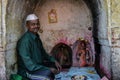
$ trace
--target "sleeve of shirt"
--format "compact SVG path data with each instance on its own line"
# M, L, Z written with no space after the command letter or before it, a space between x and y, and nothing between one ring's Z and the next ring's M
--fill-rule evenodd
M47 59L51 61L51 62L55 62L55 58L47 53L44 48L42 44L42 41L41 43L41 48L42 52L44 55L45 59Z
M45 60L46 59L47 59L51 61L51 62L55 62L55 58L47 53L46 52L44 48L42 49L42 53L44 53Z
M20 42L17 48L18 48L19 54L21 57L26 67L29 71L36 71L41 69L44 70L44 69L48 69L50 68L40 65L39 65L32 61L31 57L30 56L30 51L31 47L30 49L30 43L27 41L24 41Z

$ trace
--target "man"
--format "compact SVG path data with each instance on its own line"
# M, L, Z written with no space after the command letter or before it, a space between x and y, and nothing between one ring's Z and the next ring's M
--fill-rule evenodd
M54 80L54 74L58 73L61 69L61 67L57 61L51 56L48 55L43 47L43 46L38 34L37 33L40 27L39 21L38 17L34 14L31 14L27 16L26 21L26 26L28 30L20 39L18 42L17 46L18 60L18 74L24 77L26 77L30 79L31 80L41 80L41 76L49 78L50 80ZM46 60L50 62L53 62L51 63L48 63L51 64L47 66L44 64L44 60L45 62ZM55 68L54 66L49 66L53 63L55 64ZM47 67L48 66L50 67Z

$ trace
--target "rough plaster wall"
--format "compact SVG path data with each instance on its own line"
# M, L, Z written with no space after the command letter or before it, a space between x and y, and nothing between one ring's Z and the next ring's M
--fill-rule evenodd
M7 76L12 73L17 71L11 71L11 63L12 65L14 61L15 63L15 56L14 58L15 49L15 45L17 40L21 35L23 31L22 32L21 23L23 18L27 13L28 11L28 14L30 9L25 9L22 5L23 5L27 7L29 5L25 5L30 3L29 2L28 0L19 0L20 2L13 0L9 0L11 7L6 8L8 9L10 9L9 14L7 14L7 18L8 22L6 27L7 29L7 38L6 40L5 37L5 32L6 34L5 27L5 19L6 11L5 13L7 1L8 0L1 0L0 5L2 1L2 8L0 7L0 12L2 10L2 14L0 14L0 20L2 24L2 26L0 26L0 31L2 38L0 38L0 42L2 42L2 44L0 44L4 48L0 48L0 80L6 80L5 76L5 69L7 69ZM119 9L119 0L104 0L106 1L100 0L103 2L107 2L106 4L102 4L109 10L106 9L108 13L108 15L107 15L109 20L107 25L103 27L109 26L108 27L109 33L107 33L112 35L108 35L109 39L109 41L113 42L112 44L113 47L112 50L112 70L113 80L118 80L120 79L119 74L120 73L119 68L120 70L119 65L120 58L119 53L120 53L119 40L119 36L118 36L120 32L119 27ZM102 60L102 65L107 68L105 69L109 71L110 67L110 66L106 64L110 64L106 62L109 61L110 57L110 55L108 56L109 53L111 53L111 52L105 50L109 49L108 45L106 45L102 47L102 53L104 53L100 56L103 57ZM6 68L5 65L5 59L4 61L5 53L5 45L7 39L7 42L6 59ZM104 38L105 38L105 40L103 40L103 42L107 42L106 41L106 37L101 37ZM50 46L48 44L48 47L51 47L53 46L51 42ZM55 37L55 42L59 41L59 38L57 41ZM10 23L13 19L15 22ZM71 40L67 42L70 43L73 41ZM55 31L50 31L54 34ZM111 32L117 32L112 34L111 33ZM23 16L21 18L21 20L19 16ZM43 31L45 30L44 29L42 25ZM48 24L52 26L53 28L52 24ZM10 37L11 35L15 35L11 37ZM12 12L12 8L14 9ZM40 9L40 10L42 9L38 8L36 9ZM41 11L37 11L35 12L39 12ZM102 39L101 41L101 45L102 43ZM21 4L21 5L22 6L18 5ZM14 37L15 39L15 40L13 39ZM63 40L66 41L66 40L67 39ZM48 49L47 49L48 51L50 50ZM108 5L107 7L105 6ZM16 6L17 8L14 7ZM106 16L101 16L104 17ZM59 32L61 33L60 30ZM42 33L41 35L42 38ZM115 44L113 44L114 43L115 41ZM111 4L112 2L112 6ZM16 14L17 12L17 16ZM2 22L1 20L2 18ZM15 30L16 28L16 32ZM75 32L74 30L73 32ZM44 31L43 33L44 35ZM112 41L111 39L112 37ZM57 9L58 11L58 8ZM46 14L47 16L47 13ZM101 32L100 33L101 35ZM115 38L117 39L114 39Z
M113 80L120 80L120 3L119 5L120 1L120 0L110 0L111 5L110 6L110 14L111 18L110 16L111 23L110 24L111 36L111 40L112 44L111 42L112 46L112 70Z
M0 25L0 46L2 46L2 40L1 42L2 33L1 35L2 31L1 29L2 25ZM2 2L0 0L0 13L2 12ZM0 19L0 24L2 24L2 14L0 14Z
M120 24L119 19L120 21L120 17L119 13L120 15L120 9L119 11L120 7L120 0L105 0L106 4L103 6L106 6L106 10L108 22L107 27L108 25L108 37L110 46L106 45L111 48L108 48L111 49L109 53L111 54L108 55L106 54L100 57L103 58L102 61L103 62L105 61L106 62L109 58L111 62L110 64L111 68L108 69L112 69L112 73L111 74L112 80L120 80L120 75L119 77L120 73L120 45L119 47L120 43ZM104 48L103 52L104 51L108 50L109 49L105 47ZM105 65L107 66L106 68L104 63L103 63L104 65L104 69L105 67L107 70L108 65ZM109 57L108 58L106 57L105 56L105 55Z
M92 21L91 14L88 8L85 3L81 0L75 0L77 1L71 0L50 0L52 1L46 0L42 6L40 4L40 6L38 5L35 10L36 14L39 16L40 20L41 28L43 29L43 33L40 34L40 36L42 40L47 51L48 51L49 53L52 48L56 44L60 42L65 42L67 44L72 46L72 45L77 39L81 37L83 38L87 38L91 39L92 33L92 32L88 30L88 27L92 27ZM49 23L48 18L48 12L52 9L56 9L58 22L56 23Z
M0 0L0 14L1 12L0 17L0 80L5 80L6 78L6 73L5 60L5 42L6 44L5 37L5 32L6 34L5 28L6 30L5 25L5 20L6 10L7 0Z
M51 2L46 0L46 2L44 2L44 5L40 6L36 9L36 13L38 14L40 19L41 27L43 29L43 33L41 34L40 35L46 48L49 53L51 49L55 44L56 44L62 41L63 42L67 43L67 44L72 46L72 45L79 37L83 37L83 38L87 36L91 39L92 34L91 32L87 30L87 28L92 26L92 23L91 14L85 4L82 0L73 1L73 0L60 1L52 0ZM100 50L101 50L100 55L100 67L102 71L103 72L104 72L107 77L111 78L111 55L110 45L108 40L107 23L107 4L107 0L104 1L100 0L102 1L97 0L93 0L92 3L96 3L94 7L96 12L97 17L95 19L98 21L97 26L93 26L96 27L98 27L98 35L96 36L99 40L98 44L99 43L101 47ZM58 21L59 22L50 24L48 21L48 12L52 9L56 9L58 18ZM97 52L96 54L98 54ZM85 17L86 16L88 17Z
M16 71L16 64L14 67L14 65L16 62L16 44L21 35L24 33L24 19L26 15L33 12L36 2L32 0L9 0L8 2L7 9L6 24L6 57L5 55L6 59L6 65L7 79L9 79L9 75L13 73L16 73L17 69Z
M99 6L98 10L99 8L98 14L99 12L98 18L99 16L98 30L98 35L99 43L101 47L100 58L100 67L105 74L108 78L111 78L111 51L110 47L111 49L110 44L108 40L108 27L107 29L108 24L107 21L108 23L107 11L106 4L107 6L107 1L101 1L99 5Z

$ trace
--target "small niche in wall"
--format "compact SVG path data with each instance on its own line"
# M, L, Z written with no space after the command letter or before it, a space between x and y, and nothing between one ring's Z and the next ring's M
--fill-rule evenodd
M49 13L48 11L48 19L49 23L57 23L57 16L56 9L51 9Z

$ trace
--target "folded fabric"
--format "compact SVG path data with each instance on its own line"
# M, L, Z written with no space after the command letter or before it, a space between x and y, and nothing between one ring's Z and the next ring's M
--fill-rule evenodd
M97 73L94 67L71 67L68 72L60 72L59 74L55 75L55 80L72 80L70 79L75 80L87 80L85 79L90 80L100 80L100 77Z
M22 76L21 76L17 74L13 74L10 76L10 80L22 80Z
M35 80L50 80L50 79L44 76L40 75L34 75L27 73L27 77L30 79Z

